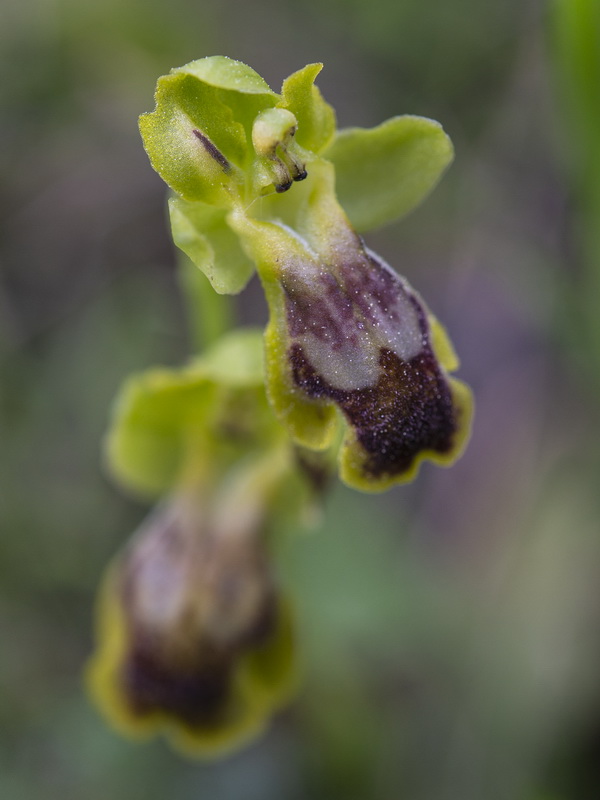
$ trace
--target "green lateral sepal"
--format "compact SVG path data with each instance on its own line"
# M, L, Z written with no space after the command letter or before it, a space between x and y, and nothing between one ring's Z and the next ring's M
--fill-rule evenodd
M432 190L453 158L453 145L439 123L429 119L408 115L393 118L372 129L354 128L340 130L323 154L335 167L337 196L351 223L360 232L380 227L399 219L414 209Z

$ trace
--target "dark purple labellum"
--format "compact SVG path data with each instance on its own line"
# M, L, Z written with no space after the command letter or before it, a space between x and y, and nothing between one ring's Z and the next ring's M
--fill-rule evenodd
M405 362L388 349L380 349L380 377L375 385L362 389L351 391L335 389L316 373L306 359L301 346L293 345L290 354L295 383L310 397L331 399L337 404L355 430L357 438L366 453L365 472L373 478L398 476L410 469L416 457L425 450L446 454L452 449L456 427L451 392L430 349Z
M367 479L392 479L410 471L418 456L425 451L445 455L453 450L459 425L449 381L433 353L426 309L411 287L373 253L365 250L357 236L355 245L342 251L336 264L318 272L310 265L288 270L282 280L285 296L290 344L288 354L294 385L307 396L316 400L330 400L338 406L353 429L362 450L361 468Z
M210 667L206 665L195 671L175 670L160 663L152 651L138 647L130 655L123 667L122 677L124 691L129 703L131 711L136 715L145 716L157 711L165 712L192 726L202 724L218 723L222 716L228 698L231 670L230 664L217 661Z

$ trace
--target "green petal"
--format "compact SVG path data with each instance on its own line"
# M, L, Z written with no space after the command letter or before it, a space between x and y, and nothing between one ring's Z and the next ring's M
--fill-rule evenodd
M244 288L254 271L254 265L242 250L237 237L226 224L226 211L198 202L189 202L180 198L169 198L169 209L173 238L175 243L208 278L215 291L221 294L237 294Z
M296 117L298 121L296 140L302 147L317 153L327 146L334 135L336 123L334 110L323 98L319 90L314 84L314 80L321 70L323 65L318 62L307 66L291 75L283 82L281 106L291 111Z
M340 131L323 155L334 164L336 172L336 193L353 226L360 232L387 224L405 215L421 202L436 184L453 157L453 148L449 138L437 122L416 116L403 116L393 118L372 129L353 128Z

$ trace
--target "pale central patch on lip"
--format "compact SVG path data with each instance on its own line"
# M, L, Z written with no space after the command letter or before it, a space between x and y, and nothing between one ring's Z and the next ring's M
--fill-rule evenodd
M415 304L415 296L405 282L382 260L360 247L340 254L339 262L324 268L309 259L294 264L281 278L285 293L290 338L294 344L301 345L305 356L317 374L321 375L331 387L346 391L363 389L376 383L380 372L379 357L382 346L389 349L403 361L411 361L427 344Z

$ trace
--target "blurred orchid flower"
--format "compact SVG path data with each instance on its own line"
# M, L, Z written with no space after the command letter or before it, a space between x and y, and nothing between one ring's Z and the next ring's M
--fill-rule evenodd
M165 733L177 748L189 753L207 755L231 748L257 733L275 710L286 701L295 683L294 639L289 605L282 597L274 581L261 532L262 516L253 497L254 515L244 494L255 487L238 482L228 488L228 503L208 511L191 496L178 496L152 514L107 572L98 605L98 648L87 669L88 684L99 706L117 728L134 737Z

